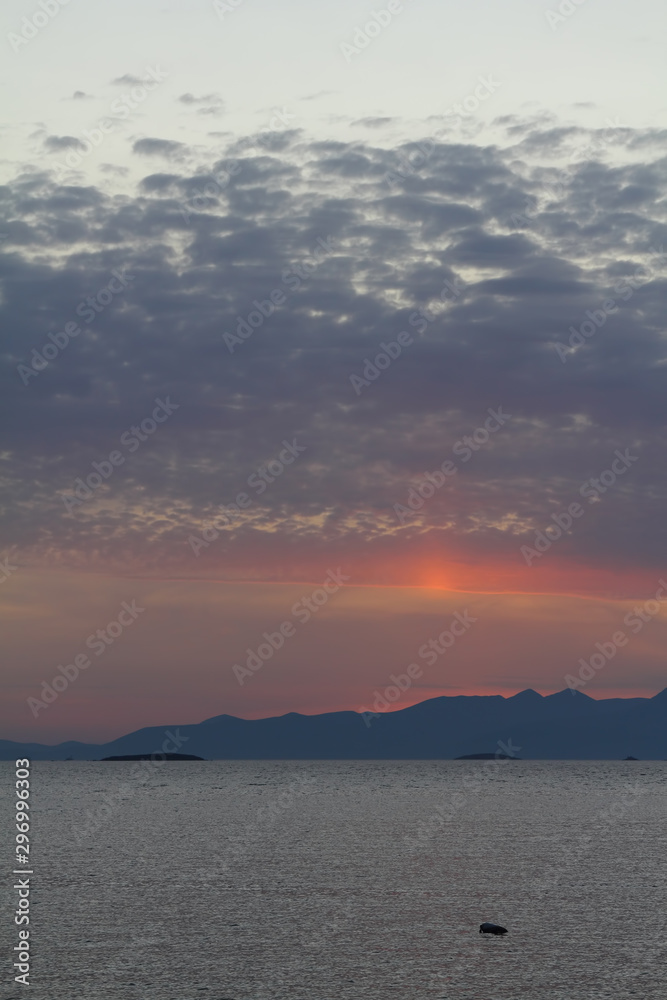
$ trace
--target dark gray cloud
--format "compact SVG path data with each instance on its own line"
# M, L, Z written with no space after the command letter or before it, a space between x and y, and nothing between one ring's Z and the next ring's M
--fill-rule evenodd
M177 141L153 138L144 138L134 142L132 148L134 153L150 156L163 156L167 158L172 158L181 154L186 148L185 144Z
M87 146L79 139L72 136L63 136L49 135L44 140L44 146L47 151L52 152L59 152L68 149L79 149L84 150Z
M194 108L197 114L218 116L224 114L224 102L218 94L212 93L198 97L190 93L186 93L179 96L178 101L181 103Z
M651 149L650 136L624 130L611 155L567 160L566 179L552 161L553 151L589 145L593 136L558 128L551 119L526 129L513 119L506 148L438 142L418 166L406 159L416 144L386 150L367 143L310 142L297 131L281 149L222 148L213 168L181 143L149 138L134 142L135 153L188 157L188 168L176 158L169 173L147 173L133 194L85 186L58 187L48 171L24 173L0 190L4 234L2 269L5 336L0 408L13 442L4 444L3 475L15 498L4 520L5 541L49 562L137 559L145 564L186 565L193 559L186 539L220 504L231 502L255 469L275 455L283 438L306 443L306 453L257 500L237 530L226 534L212 558L260 560L291 545L295 559L302 544L404 554L427 543L432 551L466 551L471 558L511 555L560 509L579 498L580 484L608 468L616 448L631 448L640 458L559 546L560 555L584 562L656 566L665 558L665 329L667 228L661 218L667 166L659 151L639 164L627 149ZM500 405L513 417L405 527L399 527L392 506L439 464ZM94 499L68 514L60 496L116 448L123 432L151 414L155 399L168 396L180 407L109 479ZM404 329L414 342L358 395L350 379ZM18 371L71 321L82 330L43 370L24 384ZM81 313L114 279L114 271L131 278L87 324ZM230 353L222 335L250 329L257 328ZM317 264L314 251L330 241L333 249ZM272 291L285 297L268 318Z

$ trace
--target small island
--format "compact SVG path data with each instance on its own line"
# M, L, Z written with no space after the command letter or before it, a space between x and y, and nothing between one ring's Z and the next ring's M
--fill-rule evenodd
M518 760L522 759L518 757L496 752L497 753L479 753L460 756L455 758L457 760Z
M156 753L122 755L105 757L100 760L105 761L136 761L147 760L156 762L164 760L171 761L178 761L191 760L201 761L205 759L195 755L172 753L168 753L154 752Z

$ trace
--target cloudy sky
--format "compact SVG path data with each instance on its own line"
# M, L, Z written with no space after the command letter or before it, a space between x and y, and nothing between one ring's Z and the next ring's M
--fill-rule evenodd
M0 224L2 263L2 522L0 589L4 634L0 738L105 740L142 726L194 722L223 712L249 717L367 707L413 661L425 669L395 707L440 694L555 692L619 629L628 634L584 688L593 697L651 695L664 687L665 613L656 605L636 628L623 621L660 589L665 563L667 292L665 7L656 0L563 0L405 0L401 3L206 0L6 1L2 15L4 105ZM421 649L448 628L457 612L476 621L430 665ZM263 643L260 669L245 666Z

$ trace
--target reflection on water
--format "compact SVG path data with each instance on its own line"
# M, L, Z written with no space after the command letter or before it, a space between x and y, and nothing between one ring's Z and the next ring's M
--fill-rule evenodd
M40 1000L224 1000L427 1000L479 1000L635 998L663 1000L667 994L667 922L665 916L665 859L667 855L667 763L501 761L497 762L219 761L162 765L142 785L129 779L131 763L35 763L33 767L33 958L31 996ZM484 919L510 928L507 937L492 938L477 933ZM9 796L13 763L2 763L2 797ZM14 936L6 901L2 940ZM2 998L24 997L25 986L10 987Z

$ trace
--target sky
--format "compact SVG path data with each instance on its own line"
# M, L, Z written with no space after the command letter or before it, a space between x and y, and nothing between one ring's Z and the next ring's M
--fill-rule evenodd
M667 255L664 44L667 10L655 0L571 0L410 0L376 3L227 0L214 2L7 0L2 9L0 233L2 334L0 608L4 633L0 738L55 743L65 739L106 740L147 725L189 724L222 713L249 717L368 708L414 662L424 671L388 708L395 709L438 695L560 691L573 676L592 698L650 696L665 687L665 468Z

